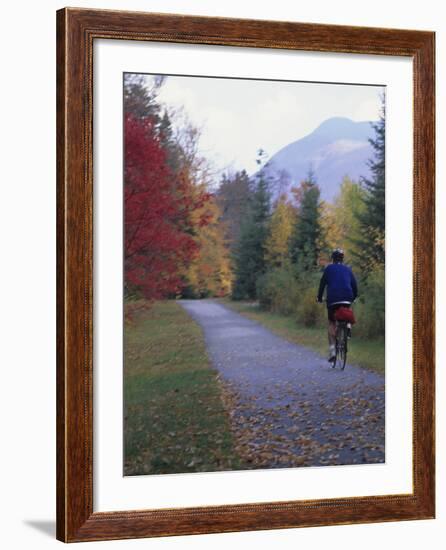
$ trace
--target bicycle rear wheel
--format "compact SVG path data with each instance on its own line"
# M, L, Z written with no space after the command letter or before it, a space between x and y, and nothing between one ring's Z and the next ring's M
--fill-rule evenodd
M347 330L346 323L341 322L338 325L336 333L336 354L335 367L338 366L343 370L345 369L347 354Z

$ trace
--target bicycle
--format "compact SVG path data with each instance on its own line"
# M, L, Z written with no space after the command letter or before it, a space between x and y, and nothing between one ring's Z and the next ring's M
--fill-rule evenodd
M354 302L346 302L341 304L346 307L340 309L339 313L335 313L335 354L334 359L329 359L333 368L340 364L341 370L345 370L348 348L348 341L351 337L351 328L355 321L351 307ZM344 309L349 310L349 314L346 319L338 319L337 316ZM321 299L317 298L317 302L322 303ZM345 316L345 310L342 314Z
M335 360L333 361L332 368L336 368L336 365L340 365L342 371L345 368L348 350L348 341L351 337L351 331L352 323L354 323L354 318L353 313L351 310L352 302L347 307L349 315L345 318L347 311L342 308L335 313L336 327L335 338ZM337 318L336 313L343 311L344 318Z
M348 350L348 340L351 336L351 326L348 321L340 320L336 320L335 353L335 359L332 364L332 368L335 368L338 364L342 370L346 369L345 368Z

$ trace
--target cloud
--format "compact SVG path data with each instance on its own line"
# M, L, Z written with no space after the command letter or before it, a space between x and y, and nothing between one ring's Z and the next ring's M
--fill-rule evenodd
M366 147L369 145L367 141L358 141L343 139L336 141L327 147L327 152L330 154L336 155L340 153L348 153L353 151L359 149Z

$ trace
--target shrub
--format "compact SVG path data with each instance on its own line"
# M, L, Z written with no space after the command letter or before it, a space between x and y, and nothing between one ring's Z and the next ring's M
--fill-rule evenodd
M275 268L262 275L257 281L257 292L260 308L285 315L290 315L295 311L296 305L298 299L299 291L298 285L292 270L288 268Z
M299 291L299 298L296 305L295 313L297 321L308 327L321 326L326 318L326 308L319 304L316 300L321 274L320 272L314 271L302 271L297 271L297 284Z
M301 296L297 310L297 320L302 323L307 327L313 327L321 325L326 315L326 308L316 301L316 292L314 287L310 286L304 290Z
M291 267L285 267L272 269L260 277L257 282L257 293L260 307L271 312L286 315L293 315L296 319L296 321L310 327L322 325L325 317L325 308L316 302L317 289L319 284L320 274L313 272L304 272L298 273Z
M358 335L371 338L384 336L385 332L385 275L384 266L380 266L370 273L362 284L360 290L361 295L359 300L355 307L355 313L357 320L357 325L355 325L355 331Z
M258 278L256 287L260 307L271 312L289 316L294 316L297 322L307 327L324 327L326 323L326 308L316 302L317 291L321 275L319 271L308 271L301 269L297 266L288 266L270 270ZM355 327L355 334L365 338L379 338L385 335L385 275L384 266L377 266L367 277L359 283L360 297L354 306L355 316L357 320Z

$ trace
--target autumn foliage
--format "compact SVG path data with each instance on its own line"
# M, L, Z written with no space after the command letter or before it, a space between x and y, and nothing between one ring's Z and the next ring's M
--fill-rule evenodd
M194 236L196 229L205 225L208 221L204 215L198 218L193 213L202 208L209 197L206 193L197 191L189 180L187 172L174 173L168 164L166 152L158 134L152 117L138 118L131 114L127 114L125 120L125 156L124 189L125 219L124 244L125 255L124 260L125 278L127 290L136 291L147 299L152 300L174 295L181 290L183 283L182 275L199 253L199 246Z
M231 170L219 175L212 162L203 155L200 144L201 130L189 120L185 111L162 103L158 95L168 76L149 79L144 76L127 74L124 83L125 140L124 179L124 257L126 310L128 319L140 308L152 306L154 300L170 298L199 298L231 296L235 299L252 299L274 312L292 315L307 325L316 325L323 311L314 299L322 267L329 261L331 249L343 247L364 291L356 307L363 319L370 320L367 335L384 333L384 312L385 112L374 128L377 136L371 142L375 152L370 164L372 179L356 182L345 177L334 203L322 201L316 174L310 165L307 177L302 181L294 181L285 173L273 174L264 169L268 164L264 150L259 150L256 162L260 170L251 176L243 169L235 172ZM288 177L291 192L283 193L284 182Z

